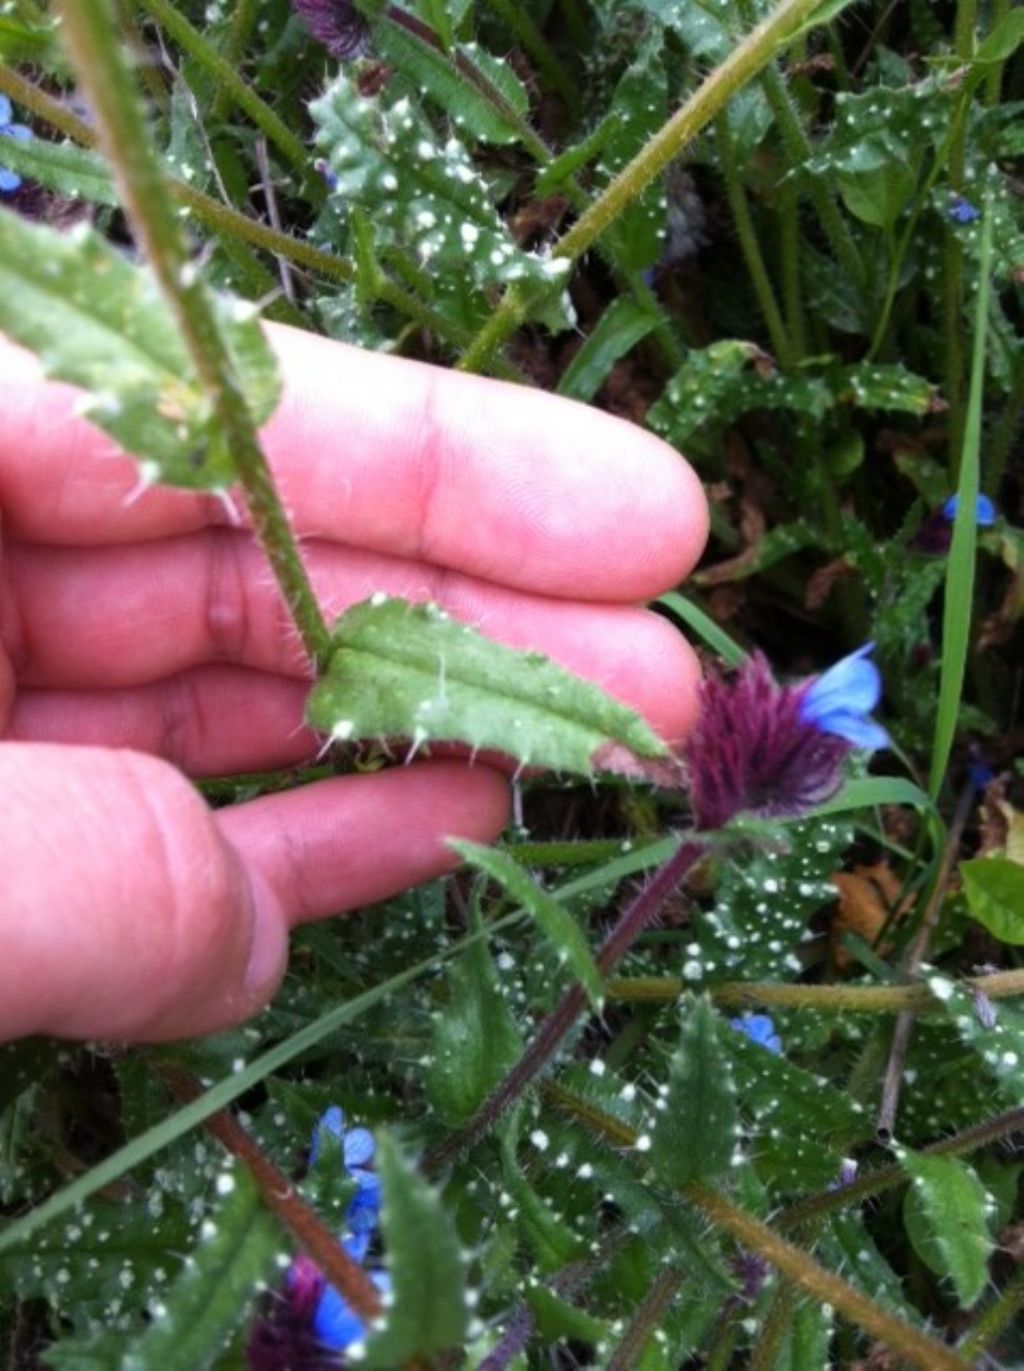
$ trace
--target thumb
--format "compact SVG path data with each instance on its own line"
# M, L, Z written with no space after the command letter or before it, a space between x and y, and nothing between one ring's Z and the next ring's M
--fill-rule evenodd
M287 921L280 903L267 883L247 868L200 797L171 765L136 752L9 742L0 746L0 791L6 798L1 846L4 894L0 908L0 1040L43 1031L57 1036L152 1040L209 1032L245 1017L266 1002L282 975L287 955Z

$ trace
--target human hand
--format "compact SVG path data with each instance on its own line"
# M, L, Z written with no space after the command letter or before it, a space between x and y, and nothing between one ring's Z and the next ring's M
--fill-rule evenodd
M301 724L309 675L300 645L255 540L215 499L161 488L134 497L136 466L73 412L77 392L42 380L36 360L0 340L0 787L5 809L0 836L0 1039L30 1033L142 1040L194 1036L240 1020L264 1005L282 976L291 926L389 897L454 866L446 836L492 841L506 821L506 783L498 769L449 759L326 781L211 813L184 777L297 765L317 752L318 740ZM684 736L695 709L697 664L676 630L639 604L679 581L697 559L706 533L706 511L698 482L678 456L648 433L589 409L540 393L343 347L281 327L271 332L285 378L284 400L264 431L267 451L321 602L330 616L375 592L434 600L506 644L540 650L640 710L668 741Z

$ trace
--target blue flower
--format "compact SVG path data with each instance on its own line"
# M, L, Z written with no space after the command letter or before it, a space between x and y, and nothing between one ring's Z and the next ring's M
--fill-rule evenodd
M990 527L996 522L996 512L995 505L989 497L980 493L976 498L975 512L976 516L976 522L979 527ZM942 508L943 517L950 523L954 522L959 503L959 496L955 494L948 498Z
M950 218L956 222L964 225L976 222L981 216L981 211L963 196L955 195L952 200L947 211Z
M344 1297L333 1287L327 1286L322 1293L313 1316L313 1331L319 1343L334 1351L344 1351L356 1344L365 1341L366 1331L364 1322L350 1307ZM370 1277L376 1287L386 1299L392 1290L390 1274L383 1271L371 1271Z
M31 130L25 126L12 122L12 106L8 97L0 92L0 136L7 137L20 141L27 141L33 137ZM22 185L22 178L16 173L0 165L0 193L12 193Z
M844 739L856 747L872 750L889 746L889 737L884 729L867 716L877 704L881 693L881 678L877 667L867 659L875 644L869 643L841 660L811 683L803 694L800 705L800 717L823 732Z
M746 1013L739 1017L729 1020L731 1027L742 1033L751 1041L778 1055L783 1053L783 1042L777 1033L772 1018L767 1014Z
M357 1190L349 1204L346 1216L347 1229L344 1244L353 1260L364 1261L379 1220L380 1200L380 1181L376 1173L366 1168L375 1154L375 1142L371 1132L365 1128L346 1129L343 1110L338 1106L332 1106L321 1117L314 1128L309 1159L310 1167L317 1164L325 1138L332 1137L340 1142L344 1171L357 1182Z

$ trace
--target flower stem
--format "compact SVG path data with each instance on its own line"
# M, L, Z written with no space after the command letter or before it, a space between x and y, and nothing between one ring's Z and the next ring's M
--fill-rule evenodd
M519 1098L542 1070L549 1064L587 1006L586 992L577 981L568 989L555 1007L542 1022L522 1056L466 1125L453 1134L426 1158L426 1173L436 1175L488 1133L515 1100ZM700 842L683 842L628 905L601 945L596 957L597 967L604 976L618 963L653 919L705 848Z
M661 1269L636 1309L622 1338L606 1365L606 1371L629 1371L638 1365L647 1337L658 1328L676 1296L683 1280L682 1272L677 1267L667 1266Z
M242 1163L253 1177L266 1206L286 1227L324 1275L361 1317L373 1320L381 1311L380 1296L372 1281L343 1248L335 1235L296 1191L292 1183L274 1164L229 1111L225 1110L209 1115L204 1125L221 1143L228 1152ZM189 1104L200 1097L203 1089L191 1074L176 1064L164 1060L156 1065L157 1073L180 1104ZM71 0L77 4L87 0Z
M816 1301L828 1304L922 1371L968 1371L969 1364L954 1351L879 1306L836 1274L819 1265L810 1255L782 1237L767 1225L707 1186L692 1182L682 1188L682 1195L717 1226L728 1232L748 1249L771 1263L779 1272Z
M308 149L268 104L251 87L239 73L237 66L213 48L202 35L169 0L135 0L136 5L151 16L197 64L212 77L218 89L230 95L239 108L245 112L291 165L303 181L314 187L317 183L311 180L312 162ZM317 198L324 199L326 191L322 187Z
M759 1007L841 1011L867 1014L940 1011L942 1004L926 983L898 986L854 986L726 982L707 987L707 992L718 1007L731 1010ZM610 1000L653 1003L675 1001L689 986L678 977L623 977L608 981L605 992ZM1015 969L967 979L964 984L994 1000L1024 995L1024 969Z
M720 113L715 122L715 139L728 202L744 259L777 358L783 368L790 369L795 361L792 345L788 337L757 235L739 168L732 134L726 113Z
M973 1362L980 1358L981 1354L991 1347L1004 1332L1013 1327L1024 1308L1024 1269L1013 1277L1005 1288L980 1316L976 1324L960 1345L959 1350L966 1359Z
M174 313L195 372L210 400L242 485L252 522L310 657L319 667L325 664L331 649L330 635L298 551L297 544L279 498L251 416L200 278L191 279L188 251L168 194L163 174L148 137L133 78L124 57L109 0L58 0L63 35L72 61L93 110L101 142L115 174L125 208L157 280Z
M553 247L553 255L575 260L586 251L701 130L712 121L729 99L763 69L795 29L818 8L821 0L783 0L767 18L748 34L611 182ZM499 306L460 360L462 370L482 370L517 325L522 312L513 287L506 292Z
M237 70L253 31L258 16L260 0L237 0L225 44L225 58L233 69ZM234 93L227 85L219 85L211 111L210 122L214 125L227 117L234 102Z
M811 1256L720 1193L695 1181L680 1187L680 1194L718 1227L726 1230L748 1250L764 1258L801 1290L815 1299L828 1304L923 1371L967 1371L969 1364L956 1353L880 1307L833 1272L819 1265ZM591 1102L557 1085L544 1085L545 1094L561 1111L586 1123L617 1147L635 1148L635 1131ZM854 1186L836 1192L843 1204L849 1202Z

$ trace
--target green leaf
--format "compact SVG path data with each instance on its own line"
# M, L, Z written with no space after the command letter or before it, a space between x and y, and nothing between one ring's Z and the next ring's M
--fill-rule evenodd
M978 47L972 60L976 64L983 64L1006 61L1024 41L1024 11L1017 9L1003 15Z
M546 258L520 249L495 210L487 185L477 171L463 143L453 134L441 142L411 96L402 96L390 104L362 97L355 80L343 72L309 110L318 128L317 143L337 179L335 194L342 199L371 209L375 225L414 253L422 265L468 274L478 287L496 283L531 282L555 295L560 294L571 266L566 260Z
M887 229L892 227L914 194L917 182L917 175L914 169L897 159L891 159L882 166L859 172L841 173L837 179L845 206L856 218L873 227Z
M409 78L413 90L422 91L437 103L454 126L478 139L495 144L506 144L518 141L529 114L529 100L525 88L508 65L473 43L456 45L450 54L425 41L407 28L388 21L386 11L384 19L374 30L375 47L380 56ZM484 79L483 87L474 83L457 64L460 57L464 63L480 72Z
M912 1179L912 1187L906 1198L904 1213L910 1237L919 1255L933 1271L950 1279L963 1306L969 1308L975 1304L988 1283L988 1261L994 1246L988 1225L988 1217L993 1205L978 1177L966 1163L952 1157L921 1154L907 1150L900 1153L900 1161Z
M95 203L113 206L119 203L116 190L102 157L69 141L57 143L38 138L28 140L6 139L2 149L2 165L23 177L58 193Z
M470 1118L518 1058L522 1044L514 1019L499 986L497 974L486 943L482 938L453 963L448 975L449 998L441 1011L434 1016L430 1059L425 1081L428 1098L443 1122L455 1126Z
M56 38L57 26L55 22L45 28L32 28L9 17L0 16L0 59L9 64L28 63L49 69L61 58L60 46Z
M1024 866L1004 857L994 856L966 861L959 865L969 912L973 919L984 926L1001 942L1016 946L1024 945Z
M638 343L659 325L657 317L628 297L620 296L613 301L574 357L559 380L557 391L561 395L584 401L592 399L607 378L614 365Z
M693 602L677 592L667 592L657 598L654 603L667 608L703 639L707 646L717 653L728 665L735 667L742 665L747 655L743 648L714 620Z
M736 1144L738 1113L730 1056L720 1039L720 1020L708 1001L704 997L685 1004L679 1045L671 1060L668 1088L651 1137L650 1161L661 1180L674 1187L718 1175L730 1166Z
M88 228L63 235L0 210L0 329L39 355L47 374L90 392L82 411L138 460L142 479L195 489L226 490L235 476L231 459L215 429L210 401L195 377L174 320L148 272L131 264ZM252 309L224 299L218 303L224 335L256 423L271 415L278 397L276 365Z
M592 1006L599 1008L603 1001L603 980L592 955L589 944L573 917L558 900L535 882L507 852L464 840L450 839L450 844L465 860L500 884L533 918L551 943L558 961L567 965L584 987Z
M831 381L839 402L851 404L861 409L895 411L923 416L935 407L936 386L925 378L909 371L900 364L886 364L863 362L840 369Z
M245 1317L252 1299L271 1270L281 1239L277 1222L263 1207L257 1187L241 1167L224 1173L220 1187L226 1198L204 1226L200 1240L173 1286L166 1293L150 1327L127 1348L119 1363L120 1371L148 1371L157 1366L163 1371L197 1371L212 1364L223 1350L231 1333Z
M667 82L661 40L646 43L637 59L622 76L612 96L612 124L596 167L598 186L606 185L625 167L665 122L668 112ZM618 268L632 272L644 271L656 262L661 252L667 223L662 178L656 178L625 210L605 233Z
M378 1135L377 1165L381 1183L381 1223L394 1300L384 1315L382 1326L368 1338L365 1364L369 1367L391 1368L453 1348L463 1340L469 1318L464 1289L464 1267L459 1242L437 1191L421 1178L403 1158L395 1141L386 1133Z
M834 1314L830 1307L817 1302L802 1301L795 1310L789 1332L773 1371L805 1371L813 1367L826 1367L830 1366L829 1349L834 1323Z
M496 748L527 763L588 775L596 768L641 775L658 773L668 750L639 717L592 685L575 678L538 653L521 653L496 643L450 617L435 604L419 605L378 595L349 609L332 628L335 649L326 672L308 697L307 716L313 727L338 739L409 738L414 750L431 740L461 741L474 749Z

